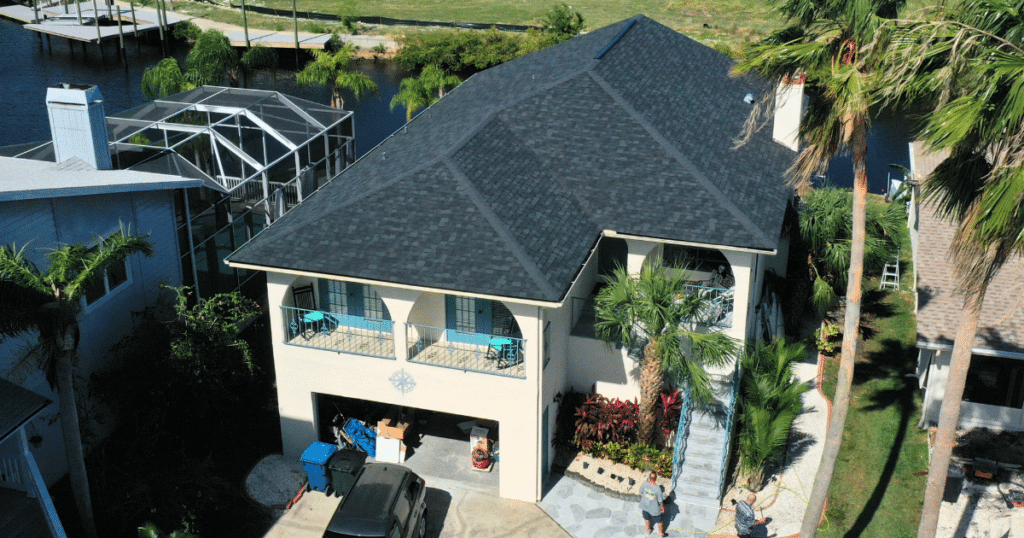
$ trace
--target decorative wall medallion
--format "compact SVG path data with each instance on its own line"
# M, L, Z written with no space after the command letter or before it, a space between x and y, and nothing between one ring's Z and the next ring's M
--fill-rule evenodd
M404 369L400 369L392 374L389 379L395 388L401 393L406 394L410 392L415 388L416 384L413 378Z

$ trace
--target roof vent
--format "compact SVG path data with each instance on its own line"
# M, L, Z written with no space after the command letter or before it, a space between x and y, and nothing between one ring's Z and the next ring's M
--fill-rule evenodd
M635 19L629 21L629 22L593 59L601 60L605 54L619 42L630 29L636 24L637 20Z
M753 104L755 100L753 94L749 93L743 98L744 102L748 104Z
M76 157L98 169L107 170L112 169L109 148L107 127L103 103L103 97L97 86L90 85L62 83L47 88L46 101L56 161L60 163Z

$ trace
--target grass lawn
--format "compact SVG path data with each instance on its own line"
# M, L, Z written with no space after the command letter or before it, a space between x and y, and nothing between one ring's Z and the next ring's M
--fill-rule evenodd
M628 3L617 0L576 0L568 3L584 17L586 30L594 30L638 14L643 14L709 46L729 47L735 55L745 44L759 40L785 23L772 9L769 0L634 0ZM558 0L392 0L384 2L374 2L367 0L296 0L297 10L339 15L376 16L433 21L539 25L545 14ZM177 2L174 11L221 22L242 25L240 10L230 10L203 3ZM294 28L289 18L268 16L249 13L249 27L282 31ZM311 28L308 22L299 21L299 31L319 32L323 29L346 33L341 25L318 21ZM246 4L290 11L293 0L254 0ZM397 27L385 29L362 29L361 33L382 33L399 34L424 32L423 28ZM936 3L925 0L909 0L908 10ZM217 0L226 6L228 1Z
M859 347L854 374L851 409L848 415L843 442L829 493L826 519L817 535L823 538L853 537L896 538L916 536L927 477L920 473L928 469L926 434L916 427L921 413L921 403L916 379L903 376L914 371L916 361L914 303L913 294L909 291L912 280L912 263L901 262L902 277L901 292L879 292L877 274L866 279L863 306L863 338ZM834 394L837 357L827 363L824 389L829 398ZM901 260L910 260L909 239L906 239Z

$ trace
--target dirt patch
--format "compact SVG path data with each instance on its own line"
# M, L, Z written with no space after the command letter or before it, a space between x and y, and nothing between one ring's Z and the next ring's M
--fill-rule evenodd
M958 428L952 456L963 459L974 459L981 458L1024 467L1024 453L1021 449L1024 444L1024 432L997 431L986 428Z

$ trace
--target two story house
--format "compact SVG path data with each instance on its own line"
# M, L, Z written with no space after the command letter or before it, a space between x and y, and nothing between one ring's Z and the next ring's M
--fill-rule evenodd
M571 388L622 398L638 397L636 364L629 352L594 339L592 295L617 265L637 273L645 260L659 258L691 269L692 290L714 297L716 310L709 327L746 341L756 323L764 273L784 274L786 254L782 220L791 196L783 177L794 156L792 137L798 118L789 118L789 142L781 143L766 129L738 148L736 142L757 98L776 91L752 78L730 78L731 59L645 17L638 16L476 74L356 162L350 168L226 259L233 268L266 271L284 453L296 457L314 440L330 441L318 425L335 412L317 405L325 394L498 421L500 432L499 492L504 498L538 501L553 455L550 450L559 393ZM714 372L728 382L733 369Z

